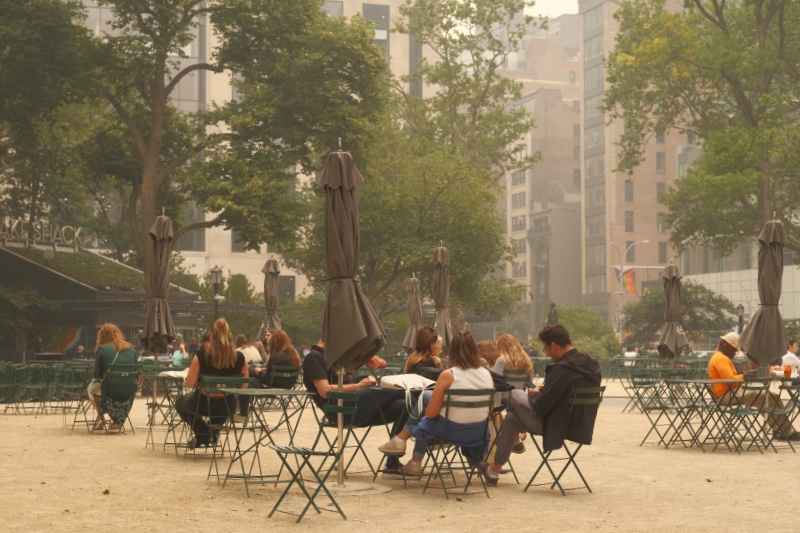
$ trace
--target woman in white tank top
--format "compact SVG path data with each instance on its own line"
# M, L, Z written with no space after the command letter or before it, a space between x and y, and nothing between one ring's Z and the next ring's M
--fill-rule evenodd
M489 410L451 407L445 415L443 408L444 394L447 389L490 390L486 397L493 396L494 388L492 377L488 370L481 365L475 340L468 331L463 330L455 334L449 349L449 360L451 367L441 373L432 392L427 391L420 396L425 415L416 420L413 414L423 411L416 406L405 428L394 438L378 449L385 454L400 456L405 454L407 441L412 435L416 439L412 460L401 468L402 474L418 477L421 473L421 460L425 455L428 441L433 438L442 437L447 433L448 442L467 448L476 450L474 455L478 455L488 439L487 422ZM469 400L478 401L485 398L470 396ZM458 400L460 396L452 396L451 399Z

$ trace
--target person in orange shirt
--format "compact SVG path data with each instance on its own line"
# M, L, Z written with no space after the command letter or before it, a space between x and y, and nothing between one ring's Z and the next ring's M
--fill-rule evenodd
M709 361L708 376L711 379L744 381L744 379L755 375L756 370L749 370L743 374L737 374L732 359L741 348L739 342L739 335L733 331L721 337L717 349ZM711 385L717 402L724 405L739 404L749 407L761 408L765 403L767 407L777 406L782 407L782 403L772 393L764 394L757 391L742 393L739 384L716 383ZM767 416L767 423L774 433L777 440L785 440L800 441L800 434L795 432L786 416Z

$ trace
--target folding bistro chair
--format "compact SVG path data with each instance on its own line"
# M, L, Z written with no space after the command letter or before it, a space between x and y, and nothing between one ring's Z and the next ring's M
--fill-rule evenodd
M484 434L488 432L488 426L494 401L495 389L479 389L475 390L457 389L444 390L443 411L440 415L445 417L444 436L428 441L427 456L424 468L428 469L428 476L423 490L423 494L428 488L443 489L446 499L450 499L448 491L461 488L455 474L461 472L467 477L461 494L467 494L474 478L479 480L484 493L489 497L489 493L483 480L478 471L478 462L483 458L488 441L484 441L482 446L467 449L451 443L449 434L450 424L448 417L450 408L469 409L474 409L485 413ZM440 486L431 486L433 478L438 478ZM452 482L449 486L445 478ZM472 491L477 493L482 491Z
M323 406L323 413L315 412L319 425L319 431L313 448L317 449L320 442L325 441L324 447L331 448L336 447L338 440L338 432L332 438L327 435L326 430L337 430L337 424L328 420L326 413L342 413L344 417L344 448L352 450L347 460L348 453L344 453L346 461L344 469L346 476L354 460L360 455L366 462L369 470L349 473L363 473L368 472L376 476L376 469L372 464L364 448L364 443L373 426L357 427L348 422L357 412L356 407L359 397L357 393L347 393L332 391L327 393L327 401ZM358 434L356 430L364 430L362 434Z
M489 449L487 453L487 457L491 457L492 452L496 446L496 438L500 431L502 423L502 414L506 408L506 403L499 405L496 401L493 406L490 421L490 428L492 431L492 438ZM523 390L527 390L528 386L532 379L532 373L528 373L523 371L516 371L504 369L503 376L508 383L525 383L526 385ZM516 483L519 484L519 480L510 458L505 466L512 474Z
M540 486L549 485L552 490L556 485L565 497L567 490L575 490L586 489L591 493L592 491L575 460L575 459L584 444L579 444L572 451L565 440L563 446L566 457L551 457L555 449L545 453L532 432L531 437L541 457L542 461L524 489L526 491L532 486ZM570 417L575 406L600 405L606 386L598 387L575 387L569 400L569 409ZM582 485L574 487L566 488L561 484L561 479L571 465L581 479ZM545 467L554 481L534 484L536 478ZM564 466L557 475L550 464L557 461L567 461Z
M344 455L349 437L355 435L350 425L345 423L342 443L338 441L338 435L332 440L325 435L325 414L320 422L319 434L311 448L300 447L293 445L283 447L270 442L268 446L276 452L284 468L290 473L290 480L268 516L271 518L275 512L280 512L298 517L296 523L300 522L311 506L319 514L323 511L334 512L319 506L314 502L322 490L342 518L348 519L326 485L327 480L337 464L345 459ZM345 417L353 417L356 413L357 394L330 391L327 396L328 401L324 407L324 413L341 414ZM299 514L279 510L290 490L296 484L308 502ZM315 488L307 486L302 476L305 469L313 475L312 482L317 484ZM359 440L351 461L359 449L364 453ZM322 442L320 435L324 437L325 445L318 449L318 445ZM288 457L295 457L296 461L290 461ZM348 464L345 468L346 473Z

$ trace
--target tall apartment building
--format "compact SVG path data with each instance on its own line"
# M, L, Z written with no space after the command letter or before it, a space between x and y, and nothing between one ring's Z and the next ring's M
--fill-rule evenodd
M564 15L551 21L547 30L535 28L524 39L519 51L512 53L502 74L521 82L527 91L515 104L527 108L537 124L522 140L528 153L539 153L542 159L531 170L513 172L505 177L506 193L504 206L508 240L515 245L517 254L514 261L507 269L506 276L528 287L529 294L524 301L529 333L537 331L549 301L565 304L578 304L581 299L580 239L581 157L580 101L581 89L581 72L578 52L579 30L577 15Z
M645 150L643 163L630 174L615 171L617 147L616 143L624 131L624 121L618 120L610 123L599 109L605 88L605 72L604 59L613 49L619 28L613 16L618 4L613 0L579 0L579 13L581 20L581 54L583 70L583 101L581 116L584 143L581 164L583 183L583 222L582 226L584 303L598 312L612 325L616 324L622 306L632 301L647 286L659 283L660 271L669 264L675 254L668 244L668 235L663 220L666 209L662 199L666 189L677 179L679 157L687 143L686 137L669 132L654 137ZM617 269L634 271L636 295L624 291L617 275Z

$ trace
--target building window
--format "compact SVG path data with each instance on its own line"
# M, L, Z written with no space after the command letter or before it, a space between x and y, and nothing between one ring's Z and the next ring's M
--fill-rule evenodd
M413 75L419 71L422 63L423 53L422 44L418 42L413 34L409 34L409 73ZM422 79L416 76L411 76L409 83L409 91L411 96L417 98L422 98L423 94L423 86ZM415 15L413 11L410 16L410 24L414 24L414 19Z
M523 192L512 194L512 209L525 207L526 203L526 194L527 193Z
M586 173L585 180L592 180L604 177L604 155L600 154L586 158L585 164L586 168Z
M573 138L578 139L580 139L580 125L578 124L574 124L573 127Z
M205 251L205 229L200 229L187 232L178 239L176 245L177 249L183 251ZM184 227L196 223L205 221L205 210L196 203L189 201L185 212Z
M586 198L586 204L587 208L598 207L605 205L605 185L603 184L596 185L588 186L587 185L585 194Z
M517 263L513 263L512 268L512 277L517 278L523 278L526 276L527 270L526 266L526 262L521 262Z
M575 71L569 71L568 77L569 79L569 83L571 84L575 84L576 82L576 75Z
M581 152L580 145L578 144L573 146L573 160L578 161L580 160Z
M605 214L600 214L596 215L592 215L586 216L586 237L593 237L603 235L605 234Z
M703 247L702 252L702 273L708 273L710 270L710 252L707 247Z
M241 241L239 233L235 229L231 229L231 252L236 253L242 253L246 252L245 244Z
M585 99L585 118L587 121L595 118L603 116L603 114L599 107L602 105L602 95L598 95Z
M573 184L576 185L580 185L581 181L581 173L579 168L575 168L574 170L573 168Z
M323 5L323 11L327 12L329 16L338 17L343 17L343 1L325 1Z
M664 152L657 152L656 157L656 171L659 173L666 173L666 156Z
M595 274L593 275L586 275L586 293L591 294L606 293L606 274Z
M635 262L635 241L626 241L626 248L625 261L629 263Z
M752 268L751 248L749 244L745 244L740 247L741 267L742 270L748 270Z
M666 263L667 259L668 249L667 242L659 242L658 247L659 263Z
M524 170L520 170L512 173L511 178L511 185L514 186L525 184L526 180L526 174Z
M603 56L604 50L603 35L600 34L585 41L584 48L585 62L588 62Z
M659 144L665 144L665 134L663 133L657 133L656 136L656 143Z
M626 202L634 202L634 184L632 180L626 180L624 183L624 198Z
M364 3L363 6L363 17L367 20L374 22L374 43L382 49L387 59L389 58L389 44L390 14L389 5L369 4Z
M267 244L267 253L279 253L279 251L277 247L271 244Z
M524 254L526 253L526 248L527 248L526 244L527 242L525 238L516 240L515 245L515 250L517 255Z
M625 211L624 218L625 232L634 232L634 211Z
M587 92L595 89L602 88L604 84L604 65L600 64L585 70L584 75L584 87Z
M576 112L580 112L580 104L579 100L575 99L572 102L572 109Z
M656 182L656 199L659 204L664 204L665 202L666 186L666 182Z
M586 268L595 267L601 267L606 265L606 248L605 244L586 245Z
M589 33L603 29L603 11L602 13L603 6L601 5L584 13L584 33Z
M296 281L295 276L284 276L282 275L278 277L278 284L279 298L287 300L294 300L296 293Z
M666 214L660 211L657 215L657 232L660 234L664 234L667 232L666 225Z
M533 219L533 217L531 221L531 228L536 231L539 232L547 230L549 222L547 217L540 218Z
M605 125L601 124L592 126L585 129L585 148L588 150L604 146L604 137Z
M521 215L519 216L515 216L511 218L512 231L522 231L526 229L526 215Z

